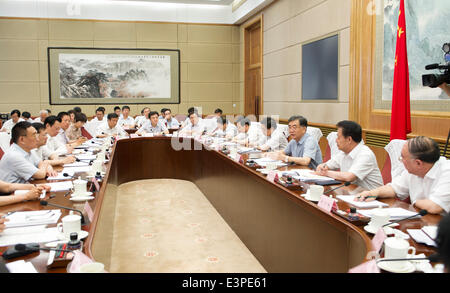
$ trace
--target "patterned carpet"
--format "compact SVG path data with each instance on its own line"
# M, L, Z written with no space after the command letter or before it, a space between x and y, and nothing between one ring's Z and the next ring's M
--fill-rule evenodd
M261 273L266 271L222 218L198 188L192 182L172 179L154 179L131 182L119 186L115 221L112 226L114 231L110 272L117 273Z

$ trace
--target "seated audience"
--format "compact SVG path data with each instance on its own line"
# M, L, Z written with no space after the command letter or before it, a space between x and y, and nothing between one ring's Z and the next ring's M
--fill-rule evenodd
M237 127L232 123L224 116L219 116L221 117L217 117L217 128L210 133L211 136L215 136L224 137L230 139L236 136L238 133Z
M136 134L140 135L148 133L151 133L155 135L169 134L169 132L165 125L158 119L158 112L154 111L153 111L149 113L149 115L150 119L146 121L143 125L136 133Z
M197 112L195 111L189 114L188 118L191 122L185 126L179 133L183 135L194 136L202 135L206 133L206 126L203 121L203 120L199 118Z
M19 110L15 109L16 110L11 111L10 115L11 119L10 119L5 122L0 130L1 131L10 133L12 129L18 122L23 121L25 120L21 118L21 114Z
M195 107L190 107L188 110L188 114L186 120L182 122L181 123L180 129L182 129L187 126L191 124L191 119L190 121L189 116L190 114L195 112L197 114L198 118L200 121L202 120L201 115L199 115L198 109Z
M35 118L33 122L45 123L44 122L45 120L49 115L47 110L41 110L39 113L39 117Z
M67 130L65 131L66 135L69 140L69 141L73 141L78 140L78 139L83 137L81 129L87 121L87 119L86 115L82 113L76 112L75 115L75 122L69 126ZM86 140L86 138L83 139Z
M118 136L125 137L129 135L118 125L119 116L115 113L109 113L107 116L107 123L103 124L102 124L97 128L96 137L101 138L102 138L110 136L116 137Z
M53 169L50 164L39 159L31 153L31 150L37 147L37 131L29 122L21 121L14 126L12 130L12 141L13 143L9 149L4 155L0 161L0 180L11 183L25 183L32 179L43 179L47 176L53 176L57 174Z
M68 112L60 112L57 117L60 122L60 129L57 136L56 137L62 144L66 145L69 154L73 151L73 148L81 144L86 141L86 137L80 137L76 140L72 140L72 141L67 137L66 130L68 130L71 124L70 120L70 116Z
M285 136L282 132L278 130L276 121L272 117L267 117L260 121L263 134L267 137L264 138L264 143L256 145L257 148L263 151L275 151L284 150L288 144L288 142Z
M119 106L115 106L114 109L114 113L116 113L120 119L121 115L122 117L122 112L120 107Z
M95 122L106 122L106 119L104 119L105 112L105 108L103 107L98 107L96 110L95 117L90 121Z
M165 126L169 129L178 129L180 125L180 123L173 117L172 116L171 110L167 108L164 113L164 118L162 121Z
M164 120L165 116L165 114L164 114L167 109L168 108L162 108L160 114L158 118L160 120Z
M58 117L54 116L50 116L46 118L44 124L45 125L48 138L46 146L52 154L56 153L58 156L72 153L73 148L61 142L57 137L61 129L60 125L61 121Z
M393 178L391 183L369 191L362 192L359 196L359 200L364 201L369 201L378 198L390 198L397 197L403 200L409 198L412 204L420 209L424 209L433 214L438 214L450 211L450 161L444 157L440 157L440 150L438 145L433 139L422 136L407 140L401 151L401 160L406 170L399 177Z
M367 146L362 143L362 131L361 127L358 123L351 121L342 121L337 124L338 129L336 142L338 149L343 152L334 156L327 162L318 166L316 171L320 175L330 177L340 181L349 182L353 182L359 186L369 190L374 189L383 185L382 177L374 153Z
M251 120L242 116L237 119L236 126L237 124L238 133L233 139L232 141L245 146L258 145L263 144L265 137L259 125L252 125Z
M307 166L312 169L315 169L318 165L322 163L322 154L319 146L315 138L309 135L307 131L308 124L307 119L302 116L291 116L288 121L289 133L291 140L283 151L266 154L273 159L281 160L287 163L294 163L298 165Z
M135 127L139 129L149 118L148 116L151 111L150 108L146 107L141 110L141 115L136 117L135 120Z
M122 109L122 116L119 118L118 125L124 129L131 129L135 127L134 117L129 116L130 111L130 107L128 106L123 106Z

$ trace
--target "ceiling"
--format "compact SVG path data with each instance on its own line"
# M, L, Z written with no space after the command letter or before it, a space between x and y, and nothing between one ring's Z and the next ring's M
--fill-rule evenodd
M158 2L171 3L190 4L219 5L225 5L225 6L229 5L234 1L232 0L113 0L116 1L131 1L150 2Z

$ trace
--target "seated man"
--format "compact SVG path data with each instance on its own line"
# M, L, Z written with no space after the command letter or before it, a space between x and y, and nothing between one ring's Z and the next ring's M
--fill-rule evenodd
M115 106L113 111L115 112L113 113L116 113L120 119L122 116L122 112L120 107L119 106Z
M133 117L129 116L130 111L130 107L128 106L123 106L122 109L122 115L119 119L118 121L118 125L124 129L131 129L135 127L135 122Z
M180 125L180 123L173 117L172 116L171 110L167 108L164 113L164 118L162 121L168 129L178 129Z
M64 158L60 159L58 154L50 151L46 145L48 139L46 129L44 125L36 122L31 125L37 130L38 136L37 148L33 149L31 153L41 160L47 162L52 166L59 165L69 164L75 162L76 160L74 156L68 156Z
M149 116L148 116L151 111L150 108L146 107L141 110L141 116L137 116L135 119L135 127L139 129L149 118Z
M420 209L424 209L433 214L437 214L450 211L450 161L444 157L440 157L440 152L438 144L432 139L427 137L420 136L409 140L403 146L400 159L405 167L406 170L399 177L393 178L392 182L384 186L368 191L362 192L359 196L359 200L373 200L376 198L389 198L398 197L403 200L409 197L412 204Z
M101 125L97 128L96 137L98 138L102 138L110 136L116 137L117 136L125 137L129 135L118 125L119 116L115 113L109 113L107 116L107 123L105 123Z
M214 112L214 113L217 117L221 117L223 115L223 111L219 108L217 108Z
M322 163L322 154L319 146L315 138L306 133L308 125L307 119L301 116L291 116L288 121L289 132L291 139L287 146L284 150L274 153L268 153L267 156L275 160L281 160L287 163L294 163L299 165L308 166L314 170L317 166L317 165Z
M50 190L50 186L46 185L21 184L15 183L11 183L5 182L0 180L0 206L3 206L11 204L31 200L37 200L45 189L48 193ZM17 190L30 190L26 193L21 195L16 195L12 194Z
M262 132L259 128L255 130L251 131L251 129L252 125L250 120L241 116L237 119L236 123L238 131L238 134L234 137L232 141L242 145L244 145L248 147L251 144L256 144L263 143L264 139Z
M0 130L1 131L10 133L12 129L18 122L23 121L25 120L20 117L21 114L20 111L16 109L16 110L11 111L10 115L11 119L10 119L5 122Z
M160 120L164 120L165 118L165 113L167 109L168 108L162 108L160 114L158 118Z
M26 121L32 123L34 122L32 118L31 120L31 113L27 111L23 111L25 112L22 112L22 117L23 121Z
M39 159L35 156L31 154L31 150L37 147L37 131L29 122L23 121L15 125L12 130L12 141L13 143L8 151L4 155L0 161L0 180L12 183L27 183L31 178L38 179L43 179L47 176L54 176L58 174L52 170L53 169L50 164Z
M71 124L70 119L70 114L67 112L60 112L57 117L60 122L60 129L56 138L58 141L65 145L68 150L68 154L72 152L74 147L81 145L82 143L86 141L86 138L82 136L75 140L69 140L68 136L67 136L66 132L69 128Z
M195 136L202 135L206 133L206 126L203 121L198 116L197 112L195 111L189 114L188 118L190 121L180 132L180 134L187 135Z
M169 132L165 125L159 120L158 116L158 112L154 111L151 111L149 115L150 119L146 121L143 125L135 134L142 135L147 133L151 133L155 135L169 134Z
M105 112L105 108L103 107L98 107L96 110L95 117L90 121L97 122L106 122L106 119L104 119Z
M68 110L67 113L69 114L70 118L70 124L74 123L75 121L75 112L72 108L71 110Z
M63 155L72 153L73 148L61 142L57 137L60 131L60 125L61 121L58 117L54 116L50 116L45 119L44 125L46 130L48 138L46 146L52 154Z
M224 137L230 139L236 136L238 133L237 127L233 124L229 122L229 120L225 118L227 117L221 116L217 118L217 128L210 133L211 136L215 136Z
M35 118L33 122L45 123L44 122L45 120L49 115L47 110L41 110L39 113L39 117Z
M197 115L200 122L202 119L200 114L199 116L198 108L196 107L190 107L188 110L187 118L182 122L181 121L180 129L182 129L187 126L191 125L191 121L189 117L191 113L194 113L194 111Z
M69 126L67 130L65 131L66 135L70 142L71 141L75 141L81 138L83 138L81 129L87 121L87 118L85 114L76 112L75 115L75 122ZM87 140L88 139L84 138L83 142Z
M362 131L361 127L358 123L351 121L342 121L337 124L338 129L336 142L338 149L343 152L334 156L327 162L318 166L316 171L319 175L326 176L342 181L349 182L354 182L361 187L370 190L382 186L383 182L380 170L379 170L376 158L373 152L367 146L362 143ZM331 171L339 169L341 171Z
M261 126L263 134L267 137L264 138L265 143L256 146L259 150L266 151L275 151L284 150L288 144L288 142L285 136L281 131L277 130L277 124L274 119L270 117L265 117L261 122Z

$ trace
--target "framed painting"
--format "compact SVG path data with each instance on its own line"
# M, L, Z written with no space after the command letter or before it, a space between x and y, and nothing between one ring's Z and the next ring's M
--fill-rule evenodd
M171 49L129 49L48 47L49 89L50 105L109 104L180 104L180 51Z

